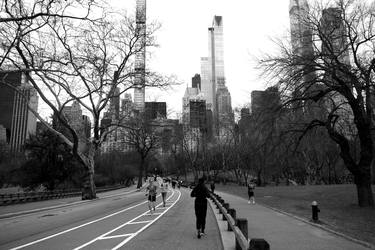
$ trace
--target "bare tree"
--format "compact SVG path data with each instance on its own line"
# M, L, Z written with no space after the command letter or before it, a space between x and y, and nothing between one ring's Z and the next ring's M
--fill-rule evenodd
M302 134L302 138L308 131L317 127L321 127L326 129L330 137L340 148L340 155L349 171L353 174L357 190L359 207L375 206L371 186L371 173L370 168L373 157L373 140L370 133L374 128L373 120L375 88L375 59L374 55L375 47L375 4L366 2L349 0L337 0L334 7L315 5L298 18L298 22L307 28L298 39L302 41L299 45L293 42L290 46L283 41L279 41L280 49L280 55L267 55L259 61L265 73L279 81L281 77L280 88L283 94L283 101L285 106L291 105L305 114L308 119L303 119L296 125L295 129ZM314 111L314 106L324 106L327 112L317 115L311 115ZM359 140L359 154L354 154L352 142L356 136ZM313 49L307 53L302 52L307 50L306 43L309 39Z
M154 34L160 25L153 23L148 24L145 34L138 29L134 19L130 16L124 16L112 11L105 5L100 6L94 1L72 1L35 1L34 5L29 6L20 1L6 1L1 6L0 38L3 42L0 57L1 73L22 72L28 81L36 90L43 101L55 115L59 122L69 130L71 135L67 136L51 127L35 110L31 110L50 130L61 137L65 143L71 147L74 155L84 167L86 174L84 182L83 199L91 199L96 197L94 179L94 158L107 134L120 126L121 119L111 123L104 133L100 133L100 120L105 109L109 105L109 100L134 87L134 56L146 47L156 46ZM88 141L80 137L74 126L65 116L63 109L74 101L78 102L83 108L85 113L90 114L92 119L93 137ZM169 79L146 69L144 86L163 87L170 83ZM86 11L83 16L77 16L78 10ZM78 147L81 142L86 146L82 150ZM3 77L1 84L13 85L6 82Z
M147 172L145 168L146 159L156 154L157 150L160 146L160 142L161 140L160 136L147 120L140 117L136 117L127 122L124 137L125 143L133 147L138 154L140 158L140 164L138 170L138 181L137 188L141 188L143 175Z

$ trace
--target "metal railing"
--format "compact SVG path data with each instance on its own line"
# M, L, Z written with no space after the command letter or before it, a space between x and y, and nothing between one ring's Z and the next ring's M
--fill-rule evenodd
M216 205L219 210L219 213L223 215L222 219L227 221L228 225L228 231L233 231L235 236L236 244L236 250L242 249L243 250L269 250L270 248L268 243L263 239L253 239L249 242L248 238L247 219L240 218L236 218L236 213L235 209L230 209L228 204L219 196L217 194L211 193L211 198Z

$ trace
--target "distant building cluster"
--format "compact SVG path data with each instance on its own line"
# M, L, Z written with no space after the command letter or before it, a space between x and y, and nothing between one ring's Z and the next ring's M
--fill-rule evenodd
M223 21L222 16L214 16L212 26L208 28L208 57L201 57L201 70L200 74L195 74L193 78L191 87L187 87L183 97L182 118L182 122L185 134L190 133L195 135L199 135L198 138L202 138L208 141L219 141L225 139L229 134L233 128L234 124L234 117L231 102L231 96L226 84L226 80L224 70L224 44Z
M166 102L145 102L141 105L145 108L143 112L139 112L136 103L132 101L132 97L129 93L125 93L123 99L120 98L120 95L116 95L110 98L109 109L105 112L100 124L101 124L101 133L106 133L105 139L102 144L101 149L102 152L109 152L113 151L126 152L130 152L135 150L134 145L127 140L131 127L131 122L135 119L140 119L149 126L150 126L152 131L160 135L165 140L167 138L171 138L178 128L179 123L178 120L171 119L167 119L167 109ZM162 147L159 149L161 153L169 153L168 143L162 143ZM120 107L120 101L121 103L121 108L117 109L116 107ZM119 93L119 91L115 91L115 93Z

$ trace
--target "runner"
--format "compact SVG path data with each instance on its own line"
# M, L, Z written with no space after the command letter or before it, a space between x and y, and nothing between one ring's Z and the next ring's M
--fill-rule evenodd
M248 187L248 195L249 199L248 203L251 204L249 203L255 204L255 200L254 195L255 183L254 185L253 181L250 181L247 187Z
M205 179L200 177L198 185L193 189L191 193L191 197L196 197L195 202L196 225L197 231L197 237L200 238L204 233L206 220L207 206L207 199L205 199L209 197L209 191L205 185L204 183Z
M163 203L163 207L165 207L166 203L166 197L168 190L168 184L167 182L163 182L161 185L161 192Z
M157 191L157 187L154 183L152 179L150 179L149 182L149 184L146 190L149 193L146 193L146 195L148 194L148 205L151 215L153 212L151 211L155 211L155 204Z

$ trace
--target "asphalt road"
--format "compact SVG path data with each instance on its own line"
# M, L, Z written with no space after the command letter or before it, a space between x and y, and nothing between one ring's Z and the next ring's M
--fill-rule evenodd
M144 192L137 192L118 194L90 202L77 202L67 206L0 219L0 249L125 249L222 249L221 238L212 211L208 208L207 229L207 236L199 240L195 234L195 219L193 207L193 199L189 197L190 189L175 189L168 193L168 200L166 208L162 207L160 195L157 199L157 210L150 216Z

